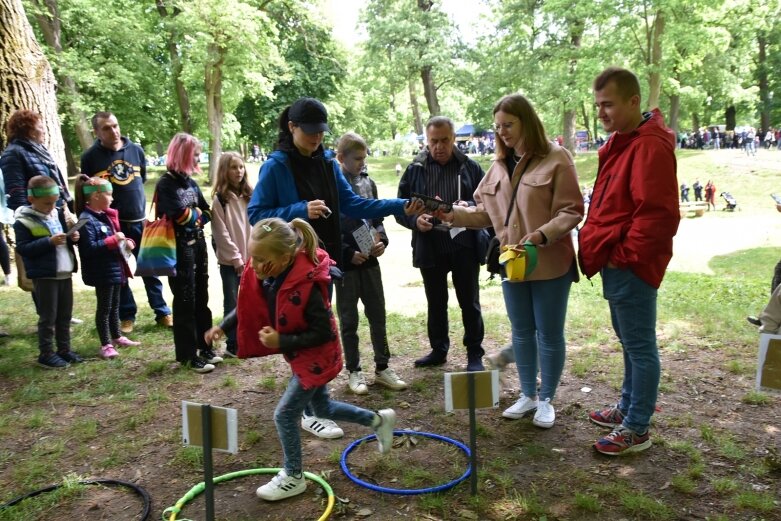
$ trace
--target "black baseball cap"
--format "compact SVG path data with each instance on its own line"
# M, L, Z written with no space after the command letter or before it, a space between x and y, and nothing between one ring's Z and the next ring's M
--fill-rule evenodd
M306 134L315 134L321 132L330 132L330 128L327 124L327 111L324 105L316 99L312 98L300 98L290 107L289 114L289 120L301 128Z

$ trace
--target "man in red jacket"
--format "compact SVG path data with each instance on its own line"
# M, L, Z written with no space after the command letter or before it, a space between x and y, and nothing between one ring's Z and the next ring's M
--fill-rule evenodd
M609 305L612 325L622 345L625 368L620 401L616 405L589 414L591 421L614 430L594 444L595 450L608 455L617 455L645 450L651 445L648 429L656 404L660 372L660 363L656 339L657 292L672 255L673 239L680 221L677 188L674 133L664 125L659 109L642 113L639 80L630 70L608 67L595 80L593 86L598 115L606 132L613 133L599 151L599 166L587 219L579 234L581 271L589 278L599 272L603 282L603 294Z

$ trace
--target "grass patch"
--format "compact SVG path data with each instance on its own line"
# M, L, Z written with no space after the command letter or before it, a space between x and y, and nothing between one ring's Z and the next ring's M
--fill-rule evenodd
M735 505L741 508L749 509L764 513L772 512L775 508L775 498L773 494L766 492L743 491L735 495L734 499Z
M711 481L712 486L715 491L720 494L728 494L733 492L737 490L739 485L735 479L723 477L719 477L721 478L716 478Z
M602 509L602 504L598 497L585 493L575 492L574 504L577 509L585 512L594 513L599 513Z
M751 405L767 405L771 403L771 398L766 394L759 391L753 390L750 391L741 398L741 402Z

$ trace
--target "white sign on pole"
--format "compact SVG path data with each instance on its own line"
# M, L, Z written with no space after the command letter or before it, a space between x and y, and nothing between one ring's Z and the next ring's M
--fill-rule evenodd
M234 454L238 453L238 429L237 410L228 408L211 406L211 437L212 449ZM202 404L182 401L182 421L183 429L182 433L184 445L202 447L203 443L202 416Z
M484 408L499 407L499 374L498 370L487 371L448 373L444 373L445 407L446 412L451 412L455 409L469 409L468 382L468 375L474 375L475 381L475 408Z

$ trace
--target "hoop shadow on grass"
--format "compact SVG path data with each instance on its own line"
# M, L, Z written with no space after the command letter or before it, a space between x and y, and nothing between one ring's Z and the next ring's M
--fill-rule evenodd
M375 434L373 434L357 440L350 444L344 451L340 461L340 465L344 474L355 483L361 486L377 492L400 495L415 495L440 492L451 489L471 475L472 469L469 463L464 473L459 477L449 482L434 486L417 489L400 489L385 487L373 484L359 478L350 471L347 461L351 452L365 442L377 439ZM408 430L398 430L394 432L394 437L401 436L419 436L432 439L446 443L454 446L462 451L466 457L466 461L469 462L471 453L469 447L456 440L432 433Z

